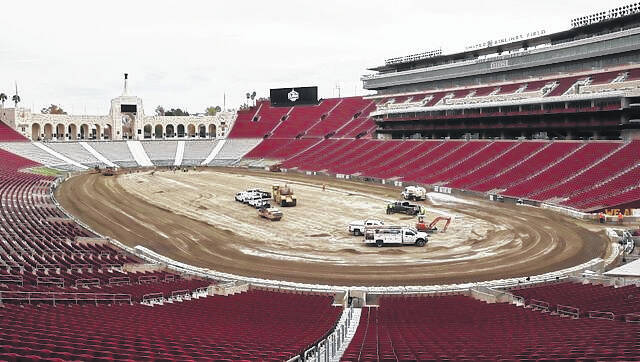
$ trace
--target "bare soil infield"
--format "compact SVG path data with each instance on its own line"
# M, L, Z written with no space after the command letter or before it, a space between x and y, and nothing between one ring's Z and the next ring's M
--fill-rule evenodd
M463 199L435 194L424 203L430 218L442 213L453 215L455 219L446 233L433 234L426 247L405 246L377 248L364 245L361 238L347 233L348 221L370 217L381 218L388 223L415 224L415 218L399 215L384 215L385 200L398 199L400 190L389 186L290 173L286 174L230 168L208 168L189 172L156 171L153 175L148 172L134 172L111 177L87 173L71 177L56 190L56 197L62 206L98 232L132 246L141 245L173 259L193 265L244 276L318 284L360 286L421 285L463 283L534 275L574 266L597 257L604 257L608 248L608 240L602 231L589 230L588 225L550 211L532 207L493 203L475 198ZM300 203L294 208L283 208L283 221L272 222L258 217L255 209L233 201L235 192L251 187L270 189L271 184L288 182L295 190Z

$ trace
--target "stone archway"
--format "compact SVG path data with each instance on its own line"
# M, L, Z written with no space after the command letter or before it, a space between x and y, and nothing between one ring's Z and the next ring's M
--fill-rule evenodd
M80 127L80 139L83 140L88 139L89 137L89 126L86 124L82 124Z
M102 137L101 134L102 129L101 128L99 124L94 124L94 126L92 130L93 137L91 138L95 139L99 139Z
M64 124L57 124L56 129L56 136L57 140L64 140L65 138L65 128Z
M170 124L166 126L166 136L167 138L171 138L175 137L175 131L174 126Z
M48 123L44 125L44 140L50 141L53 137L53 125L49 123Z
M72 140L77 140L78 136L77 130L77 126L73 123L68 125L67 130L69 135L69 139Z
M143 128L143 138L146 139L151 139L152 137L152 125L150 124L145 124Z
M198 137L201 138L206 138L207 136L207 130L205 125L202 124L198 126Z
M183 124L179 124L177 127L177 137L179 137L180 138L185 136L185 126Z
M212 138L216 138L217 134L217 128L215 124L210 124L209 127L209 137Z
M163 126L161 125L156 125L154 131L154 138L157 139L162 139L163 137Z
M38 123L33 123L32 126L32 136L31 134L32 141L36 141L40 140L41 130L40 124Z
M103 133L103 138L106 139L112 139L112 129L111 125L108 124L104 126Z
M191 124L190 123L187 127L187 135L190 139L191 138L196 136L196 129L195 125Z

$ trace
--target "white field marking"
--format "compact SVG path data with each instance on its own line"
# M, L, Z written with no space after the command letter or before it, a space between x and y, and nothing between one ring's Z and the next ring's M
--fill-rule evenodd
M165 180L166 182L179 185L187 188L195 190L199 190L198 188L188 184L162 176L158 176L161 178ZM157 173L156 175L158 175Z
M88 167L65 156L59 153L39 142L34 142L33 144L37 147L57 158L63 161L68 164L70 164L84 170L88 169Z
M458 203L465 204L478 205L478 203L471 201L459 198L452 195L440 193L432 192L428 192L427 196L430 200L432 202L435 204L439 204L438 201L440 201L446 203Z
M218 141L218 142L214 147L211 152L206 158L206 159L202 161L201 165L208 165L218 154L226 143L226 139L223 139Z
M154 166L146 152L143 147L140 141L128 140L126 143L129 150L135 161L139 166L146 167L150 167Z
M109 160L103 155L96 150L86 142L79 142L80 145L84 148L97 159L108 166L109 167L113 167L117 168L118 166L114 163Z
M183 139L182 141L178 141L176 152L174 160L174 166L181 166L183 159L184 156L185 142Z

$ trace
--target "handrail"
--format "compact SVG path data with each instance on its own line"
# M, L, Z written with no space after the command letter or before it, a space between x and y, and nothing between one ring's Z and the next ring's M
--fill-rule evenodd
M175 297L177 295L187 295L191 293L189 290L185 289L181 290L179 290L173 291L171 293L171 297Z
M22 286L24 285L24 280L22 276L20 275L14 275L8 274L10 275L0 275L0 283L19 283L21 287Z
M625 314L624 317L625 322L630 323L640 323L640 314L638 313L627 313L629 314Z
M80 279L76 279L75 284L76 287L81 286L100 286L100 279L96 278L84 278Z
M59 287L64 287L64 280L63 278L55 277L44 277L38 276L40 277L37 277L36 283L39 287L40 284L51 284L61 286Z
M131 284L130 279L130 277L113 277L109 278L109 285L110 285Z
M78 302L87 301L93 302L97 304L102 301L115 303L118 302L126 302L132 305L132 299L130 294L116 293L85 293L63 292L37 291L0 291L0 305L7 301L25 301L30 304L33 302L45 301L52 302L54 306L58 302L74 302L78 305Z
M138 279L138 283L142 284L143 283L153 283L158 282L158 277L156 276L140 276Z
M312 346L302 353L302 360L305 361L310 360L312 356L317 361L321 361L321 353L324 355L323 360L328 362L331 358L335 358L341 345L343 344L347 334L353 318L353 306L350 306L343 311L343 315L336 325L326 336L326 337L318 341ZM296 360L295 357L289 360Z
M158 299L160 300L164 298L164 297L163 293L151 293L143 295L142 300L143 303Z
M595 311L589 311L588 313L588 317L592 319L601 319L614 320L615 316L613 312Z
M529 306L532 306L543 310L550 311L550 305L548 302L540 301L542 300L531 299L529 302Z
M565 305L557 305L556 308L557 313L570 316L574 318L574 319L578 319L580 315L580 311L579 308L574 307Z

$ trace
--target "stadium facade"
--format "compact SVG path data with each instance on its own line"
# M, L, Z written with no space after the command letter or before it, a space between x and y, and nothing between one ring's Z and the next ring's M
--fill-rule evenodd
M469 47L463 52L444 54L438 51L386 60L385 65L369 68L377 73L362 77L364 89L377 91L378 109L371 114L379 126L378 134L387 138L463 138L494 138L623 139L638 138L640 92L638 88L640 81L640 17L636 3L604 15L593 15L589 21L573 19L571 29L553 33L537 31L505 39L491 40Z
M4 108L0 114L0 120L11 126L22 135L33 141L115 140L173 139L184 138L209 139L224 138L233 125L235 114L231 112L220 112L214 116L164 116L160 115L150 116L145 115L142 98L129 94L128 83L128 75L125 73L124 87L121 95L111 100L109 115L71 115L34 113L29 108Z

